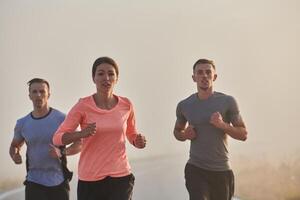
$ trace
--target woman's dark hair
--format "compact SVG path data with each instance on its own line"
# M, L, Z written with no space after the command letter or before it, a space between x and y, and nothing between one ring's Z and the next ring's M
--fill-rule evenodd
M117 64L112 58L108 57L100 57L96 59L93 65L92 70L92 75L94 79L96 71L96 70L99 65L104 63L109 64L113 66L116 72L117 76L119 75L119 69Z

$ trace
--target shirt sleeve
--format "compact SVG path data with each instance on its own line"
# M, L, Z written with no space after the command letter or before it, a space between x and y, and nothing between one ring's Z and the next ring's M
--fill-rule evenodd
M130 143L134 145L134 141L138 133L136 128L136 124L134 110L132 105L130 102L130 111L129 116L127 120L127 128L126 133L127 139L128 139Z
M65 133L70 134L70 133L75 131L76 129L82 122L83 117L84 113L83 113L81 108L82 106L79 101L76 105L72 107L72 108L63 121L55 133L53 137L53 144L59 146L65 145L62 142L62 138Z
M22 128L23 124L22 124L21 120L17 120L14 130L14 135L13 139L16 140L24 140L24 137L22 135Z
M229 122L233 122L241 118L240 112L239 109L237 102L234 97L231 97L230 95L229 102L229 109L227 113L229 121Z
M182 106L181 103L178 103L176 110L176 114L177 120L176 121L180 123L186 123L187 121L187 120L183 114L182 110Z

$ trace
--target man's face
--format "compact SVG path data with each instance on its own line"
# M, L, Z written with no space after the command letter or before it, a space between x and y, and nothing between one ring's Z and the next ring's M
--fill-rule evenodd
M197 83L197 87L204 91L206 91L211 88L212 88L213 84L213 81L216 80L217 76L217 75L212 65L210 64L198 64L196 66L192 77L194 81L195 82Z
M29 96L32 102L33 102L34 108L42 108L46 106L47 106L49 96L50 96L49 90L46 84L44 83L32 83L29 89Z

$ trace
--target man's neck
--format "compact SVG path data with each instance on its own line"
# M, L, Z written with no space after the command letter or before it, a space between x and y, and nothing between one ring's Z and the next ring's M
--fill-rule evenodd
M50 110L50 108L48 105L40 108L34 108L34 110L32 112L33 117L38 118L42 117L46 115L47 115Z
M197 95L199 99L203 99L203 100L207 99L211 96L214 94L212 93L214 93L212 88L210 88L206 90L199 89Z

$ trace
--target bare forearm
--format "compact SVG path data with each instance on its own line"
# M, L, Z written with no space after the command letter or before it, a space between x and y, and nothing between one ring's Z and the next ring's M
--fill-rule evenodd
M66 149L65 147L64 154L68 156L77 154L78 153L81 151L81 142L79 141L77 142L75 142L68 147Z
M24 141L21 141L13 140L11 143L9 150L9 153L12 159L17 153L18 155L21 148L24 143Z
M22 162L22 156L20 154L20 149L21 147L24 143L24 141L19 141L13 140L10 146L9 153L13 161L17 164L21 164Z
M17 152L17 147L11 146L10 145L9 153L11 158L13 158L13 157Z
M81 131L74 131L76 132L68 133L64 133L62 137L62 143L65 145L67 145L77 141L81 139L82 138L81 133Z
M222 128L224 132L233 138L238 140L245 141L247 138L247 131L245 127L235 127L231 125L226 123L223 128Z
M180 141L192 140L196 138L197 136L194 127L191 125L186 126L186 123L180 123L177 121L175 125L173 133L176 139Z
M64 133L62 137L62 143L65 145L67 145L74 142L78 141L82 138L86 138L92 136L96 134L96 123L89 123L85 128L80 131L77 131L68 133Z

